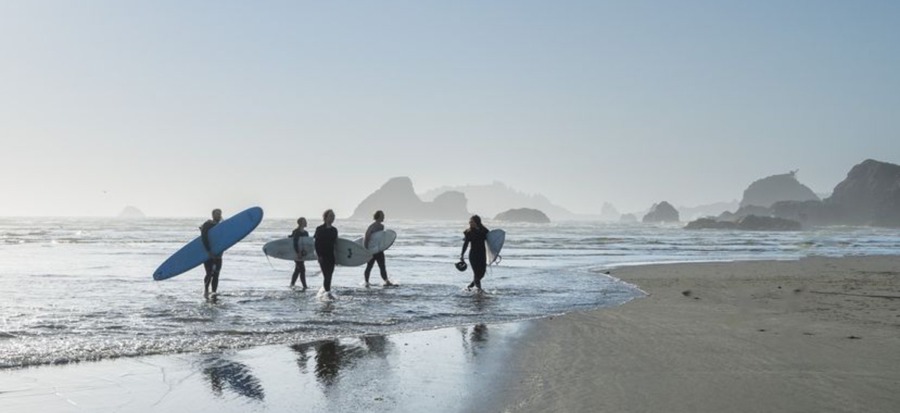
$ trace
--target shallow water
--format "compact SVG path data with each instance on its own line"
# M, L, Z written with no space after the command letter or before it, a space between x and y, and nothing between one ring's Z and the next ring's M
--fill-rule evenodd
M461 248L463 227L453 222L385 222L386 226L397 231L399 239L386 254L389 277L401 284L396 287L361 287L363 267L338 267L333 283L338 300L324 303L314 294L321 283L316 262L307 262L309 291L288 289L293 262L267 259L260 250L264 242L288 235L293 227L290 219L266 219L253 234L225 254L218 296L213 301L202 298L202 267L163 282L152 281L151 274L164 259L198 234L203 219L102 220L92 219L0 218L0 368L142 355L215 351L259 345L309 342L317 339L435 329L441 327L504 322L617 305L641 295L639 290L603 273L618 266L642 263L764 259L792 259L812 255L830 256L896 254L900 249L900 236L893 230L866 228L838 228L787 233L712 231L688 231L676 226L630 226L596 223L489 225L508 231L501 264L490 269L484 283L486 295L472 295L461 290L471 279L471 272L459 273L453 267ZM337 221L341 237L353 239L360 236L369 222ZM379 280L377 267L371 279Z

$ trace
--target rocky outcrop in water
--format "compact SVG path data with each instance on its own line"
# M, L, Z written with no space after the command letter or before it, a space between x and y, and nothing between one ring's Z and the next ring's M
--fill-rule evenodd
M635 214L629 213L625 213L627 214L622 214L619 219L620 224L621 223L628 224L632 224L637 223L639 222Z
M826 206L838 211L842 215L843 223L853 225L872 225L879 226L900 227L900 165L868 159L852 168L845 179L835 187L831 196L825 200Z
M648 213L642 218L642 222L647 223L654 223L679 222L679 213L672 205L665 201L653 205Z
M441 194L451 191L463 193L468 201L467 205L470 210L483 216L494 216L504 211L517 208L527 208L540 210L554 220L560 220L579 219L579 215L553 203L543 195L537 194L529 194L519 191L500 182L493 182L492 184L484 185L445 186L425 192L421 197L423 200L434 199Z
M407 177L397 177L390 180L360 203L354 211L351 219L369 220L376 210L383 210L388 217L394 219L465 220L470 216L466 208L467 201L465 195L459 192L449 191L438 196L431 202L424 202L415 193L411 179Z
M540 211L535 209L523 208L511 209L498 214L494 219L499 221L533 223L550 223L550 220L547 215Z
M900 166L869 159L853 167L845 179L834 188L832 195L821 201L816 199L798 200L783 200L775 202L768 207L753 205L742 206L736 213L726 212L718 216L718 221L729 221L736 222L748 216L779 218L797 222L806 227L836 225L866 225L890 227L900 227ZM702 225L709 228L719 225L705 219L693 225ZM782 174L780 180L786 180Z
M770 176L753 182L743 193L743 197L740 203L740 207L744 207L752 205L764 207L769 207L773 204L780 201L807 201L811 200L818 201L819 197L809 188L799 182L796 178L796 171L784 174Z
M748 215L736 221L722 221L711 218L702 218L691 222L686 225L685 229L724 229L737 230L760 231L797 231L802 229L802 225L796 221L780 218L764 216Z
M117 216L117 218L122 219L136 219L145 218L145 214L141 210L136 207L132 206L126 206Z

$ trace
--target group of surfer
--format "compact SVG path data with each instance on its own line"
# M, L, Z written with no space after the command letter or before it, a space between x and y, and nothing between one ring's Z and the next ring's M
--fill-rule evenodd
M465 254L470 244L469 259L473 273L473 281L465 288L469 290L482 291L481 281L485 275L487 266L486 240L489 231L482 223L481 218L474 214L469 220L469 226L464 232L464 241L460 258L461 269L465 269ZM328 298L333 298L331 291L331 282L336 264L335 247L338 237L338 230L333 225L336 216L331 208L323 212L323 223L317 227L314 234L315 250L323 279L323 294ZM212 218L200 226L202 243L209 257L204 263L205 274L204 281L204 295L216 294L219 275L222 265L222 257L213 253L209 239L209 231L223 219L221 209L213 209ZM381 277L385 286L393 285L387 274L384 251L374 253L367 263L364 273L365 286L369 286L370 273L377 262ZM297 226L289 236L293 241L293 248L298 257L303 257L306 253L300 246L300 238L310 236L305 228L308 224L305 216L297 219ZM373 223L367 228L362 245L368 249L373 234L385 229L383 222L385 218L383 211L379 210L373 214ZM295 259L295 267L292 274L290 286L294 287L299 277L303 291L307 289L305 261Z

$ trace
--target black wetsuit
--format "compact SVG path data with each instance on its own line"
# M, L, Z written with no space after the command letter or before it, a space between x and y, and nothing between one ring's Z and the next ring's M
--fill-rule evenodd
M384 281L388 281L384 252L380 252L373 254L372 258L368 261L364 273L365 282L368 283L369 281L371 271L375 263L377 262L380 272L381 277ZM376 222L367 227L366 238L370 238L373 233L384 230L384 225L380 223ZM368 249L368 244L364 246Z
M305 290L307 287L305 276L305 264L303 260L295 260L295 267L290 285L294 287L299 274L301 284ZM293 240L293 248L298 257L300 252L299 239L302 237L308 237L309 235L307 231L298 228L293 231L290 236Z
M331 281L336 263L336 259L334 250L339 231L334 227L326 228L324 224L317 227L314 235L315 239L315 247L319 263L323 277L323 286L326 291L330 291Z
M217 287L219 275L222 265L222 257L220 255L208 259L203 263L206 274L204 279L205 291L208 292L210 285L214 294L217 290ZM201 240L206 252L211 253L211 245L208 236L209 231L218 223L212 220L208 220L200 227L201 233Z
M465 239L462 252L464 254L470 243L471 247L469 254L469 264L473 271L474 277L473 282L469 284L469 288L476 287L481 289L481 280L485 275L487 264L486 243L486 237L488 233L487 229L483 227L479 229L469 229L464 232Z

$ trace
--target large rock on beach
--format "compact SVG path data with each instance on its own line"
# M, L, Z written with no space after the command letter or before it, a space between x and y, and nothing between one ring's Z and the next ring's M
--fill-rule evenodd
M672 205L665 201L653 205L648 213L642 218L642 222L647 223L654 223L679 222L679 213Z
M511 209L498 214L494 219L499 221L533 223L550 223L550 219L542 211L528 208L521 208L517 209Z

